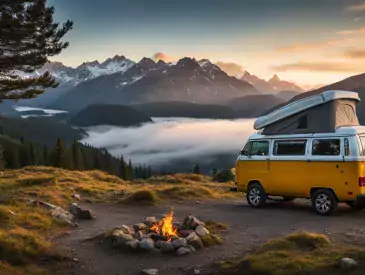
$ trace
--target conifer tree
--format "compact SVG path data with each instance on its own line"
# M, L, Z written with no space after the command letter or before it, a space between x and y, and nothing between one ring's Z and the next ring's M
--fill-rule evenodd
M47 166L49 163L49 151L47 146L44 146L43 149L43 165Z
M128 170L128 180L132 180L133 178L133 168L132 163L130 158L129 160L128 167L127 172Z
M147 172L148 178L151 178L152 174L151 170L151 166L149 164L148 169L148 174Z
M29 165L37 165L37 162L35 149L32 143L30 143L29 146L30 161Z
M35 97L43 92L45 88L55 88L58 84L52 76L47 72L40 76L34 76L27 78L21 78L16 72L32 73L36 70L40 68L48 62L48 57L55 56L68 46L68 42L64 43L61 40L68 31L72 29L73 23L68 21L61 26L53 21L54 8L46 6L46 0L1 0L0 9L0 101L7 99L25 99Z
M194 167L193 173L196 174L200 174L200 169L198 164L197 163Z
M51 155L51 165L55 167L63 168L66 166L65 155L65 149L63 145L62 140L59 138L58 137L56 145Z
M124 156L121 156L120 161L120 177L124 180L128 180L128 173L129 173L127 165L123 157Z
M78 141L76 140L74 140L74 141L71 148L72 153L72 157L73 169L78 170L82 170L81 159L81 154Z

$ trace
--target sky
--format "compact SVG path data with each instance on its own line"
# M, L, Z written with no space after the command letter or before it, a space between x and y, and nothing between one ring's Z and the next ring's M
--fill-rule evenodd
M170 62L186 56L195 57L196 59L207 58L219 64L226 69L238 73L244 70L266 79L277 73L280 78L293 81L301 85L329 84L355 74L364 72L365 50L365 0L188 0L48 0L49 4L56 8L55 18L59 23L69 19L74 22L75 28L64 38L70 42L70 47L53 59L74 67L86 61L103 60L118 54L138 62L143 56L150 57L157 56Z

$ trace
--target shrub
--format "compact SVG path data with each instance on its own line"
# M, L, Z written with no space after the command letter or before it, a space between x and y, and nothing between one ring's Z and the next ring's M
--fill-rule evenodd
M148 190L140 190L129 196L125 201L125 202L130 203L134 203L152 205L156 204L159 202L159 198L154 191Z

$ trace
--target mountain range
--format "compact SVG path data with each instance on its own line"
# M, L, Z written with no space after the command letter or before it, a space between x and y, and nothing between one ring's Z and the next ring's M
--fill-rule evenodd
M21 100L15 104L20 105L60 109L71 111L78 111L90 105L111 104L123 105L171 102L184 102L194 104L228 105L236 98L241 100L246 97L249 103L249 98L253 96L256 102L261 95L266 99L265 94L274 94L280 101L285 101L303 90L295 84L281 80L276 75L268 81L259 78L246 72L241 78L230 76L216 65L207 59L198 60L186 57L181 59L174 63L167 63L161 60L156 62L149 58L142 58L139 62L135 62L123 56L117 55L101 63L97 61L86 62L75 68L68 67L58 62L50 62L34 74L40 74L46 71L50 71L60 83L58 88L46 91L35 99L27 100ZM4 102L2 110L6 109L7 105L13 106L14 102ZM271 101L267 104L272 107Z

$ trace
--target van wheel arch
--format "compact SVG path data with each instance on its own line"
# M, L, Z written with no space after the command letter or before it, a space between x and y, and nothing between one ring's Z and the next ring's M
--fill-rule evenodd
M263 189L263 187L260 181L256 180L252 180L248 182L247 189L251 188L249 187L255 184L260 185Z
M338 203L339 201L339 200L335 192L332 188L320 187L312 187L310 190L310 197L312 197L316 191L323 189L331 191L335 197Z

